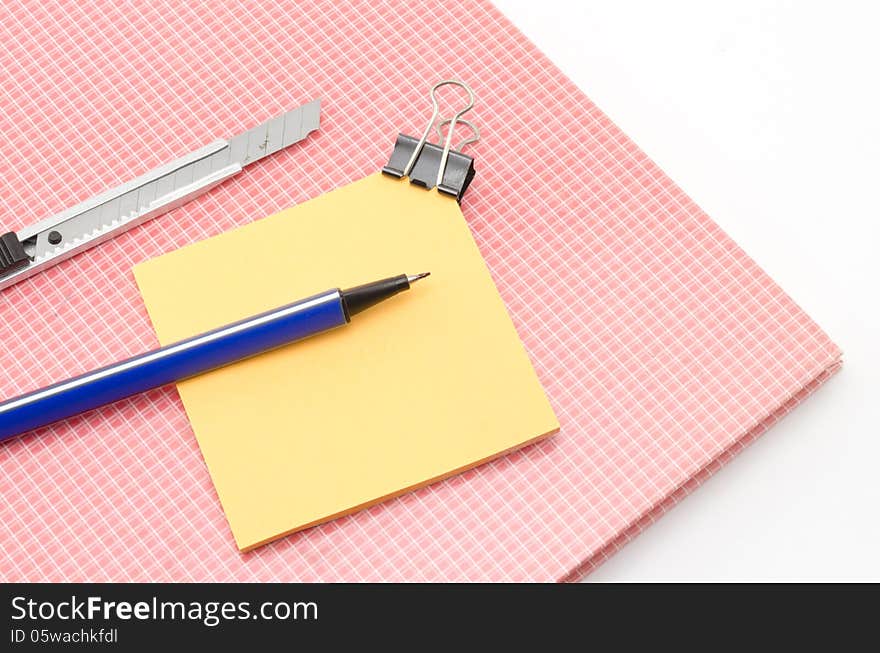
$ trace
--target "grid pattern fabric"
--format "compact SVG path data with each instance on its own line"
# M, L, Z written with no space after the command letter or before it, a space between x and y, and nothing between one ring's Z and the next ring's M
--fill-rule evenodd
M13 231L219 138L233 135L308 100L322 98L322 128L305 142L261 162L198 200L0 293L0 397L12 396L157 346L130 269L136 263L300 203L381 168L399 130L418 135L431 109L426 90L438 79L454 77L471 83L479 100L472 115L484 137L472 150L478 170L462 209L561 422L560 435L456 477L243 554L237 551L175 388L159 389L24 436L0 447L0 574L5 581L565 580L587 572L677 501L827 378L838 366L841 353L815 323L606 116L488 2L271 2L69 1L58 4L27 0L0 7L0 212L4 228Z

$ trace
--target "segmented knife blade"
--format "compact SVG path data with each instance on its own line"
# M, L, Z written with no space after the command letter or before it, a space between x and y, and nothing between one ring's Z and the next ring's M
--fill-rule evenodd
M310 133L320 127L320 100L315 100L269 120L228 140L220 140L24 229L17 233L10 232L0 236L0 290L7 287L139 224L173 209L199 196L239 172L246 166L304 139Z

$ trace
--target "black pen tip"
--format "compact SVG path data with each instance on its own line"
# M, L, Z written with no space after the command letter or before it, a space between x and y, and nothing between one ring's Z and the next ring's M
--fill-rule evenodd
M407 275L407 281L411 284L430 275L430 272L426 272L413 275Z

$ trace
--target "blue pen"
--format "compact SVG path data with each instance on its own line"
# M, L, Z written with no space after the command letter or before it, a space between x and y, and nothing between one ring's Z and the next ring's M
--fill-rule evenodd
M344 290L335 288L302 300L79 376L4 402L0 406L0 441L139 393L209 371L346 324L352 316L410 287L413 282L425 277L430 273L401 275Z

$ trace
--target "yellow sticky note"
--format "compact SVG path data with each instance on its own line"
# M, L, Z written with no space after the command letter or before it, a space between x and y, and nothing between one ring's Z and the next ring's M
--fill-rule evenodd
M558 423L455 200L378 173L265 219L140 264L134 272L159 339L164 345L334 287L348 287L403 273L432 272L412 289L358 315L347 326L179 383L179 391L239 549L247 550L284 535L332 519L472 467L558 431Z

